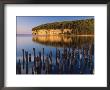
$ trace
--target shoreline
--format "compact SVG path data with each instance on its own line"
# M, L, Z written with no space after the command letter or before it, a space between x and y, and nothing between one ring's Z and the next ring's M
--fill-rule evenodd
M29 35L34 36L67 36L78 37L76 36L81 37L94 37L94 35L83 35L85 34L81 35L70 35L62 34L58 34L54 35L56 34L51 35L47 34L48 35L44 34L46 35L39 35L35 34L37 35L29 34L16 34L16 36L29 36L27 35L31 36Z
M93 35L75 35L78 36L95 36Z
M53 35L48 35L44 34L46 35L31 35L34 36L68 36L77 37L75 36L84 37L94 37L94 35L67 35L63 34Z

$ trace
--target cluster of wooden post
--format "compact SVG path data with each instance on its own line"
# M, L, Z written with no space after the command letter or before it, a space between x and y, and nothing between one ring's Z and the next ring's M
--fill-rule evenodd
M62 64L61 66L61 64L59 60L60 60L60 49L59 51L56 47L56 65L60 66L59 67L58 70L59 68L59 72L63 71L67 73L74 73L75 72L72 72L76 70L73 70L73 68L76 64L78 66L77 70L78 69L81 71L78 73L83 73L85 68L87 68L87 65L89 67L91 75L93 73L93 69L94 67L92 59L93 60L92 58L93 54L93 50L91 55L91 50L95 49L93 48L95 47L88 48L84 48L82 51L77 48L73 47L72 50L73 51L70 51L70 47L68 51L67 48L64 48L62 55L62 58L61 59L63 63ZM66 71L65 67L67 66L68 70L67 72ZM80 55L81 53L82 57ZM61 67L62 66L62 69Z
M84 49L83 48L81 52L79 52L78 47L77 49L73 47L70 51L70 47L68 51L67 48L64 48L63 52L61 53L60 49L56 48L56 65L57 69L56 73L64 73L62 72L72 73L74 71L73 68L75 65L79 65L78 68L79 68L81 73L83 72L83 69L88 65L86 64L90 65L90 71L91 69L90 73L93 73L93 66L91 51L89 54L89 59L87 56L89 49ZM37 57L36 55L35 48L33 48L34 58L34 63L32 67L31 66L32 70L32 74L41 74L43 70L45 74L53 73L52 72L52 52L51 49L49 53L44 59L44 47L43 50L42 55L40 50ZM23 57L23 62L22 67L21 69L21 63L19 58L19 62L17 64L17 74L21 74L22 73L22 68L23 70L25 69L25 73L28 74L29 72L29 63L32 62L31 57L32 56L30 52L29 54L29 52L24 50L25 49L22 49ZM82 56L84 57L80 58L80 53ZM94 48L92 47L90 49L91 50ZM84 65L81 64L84 62ZM68 69L68 72L65 70Z
M21 63L19 58L19 63L17 65L17 70L16 70L18 74L21 74L21 70L23 69L23 71L26 67L26 74L28 74L29 70L28 71L29 67L28 69L28 63L31 62L31 54L28 54L28 51L24 51L24 49L22 49L23 57L23 61L22 68L21 67ZM28 56L29 56L29 57L28 58Z
M16 72L17 74L21 74L21 63L19 58L19 61L17 65L16 66Z

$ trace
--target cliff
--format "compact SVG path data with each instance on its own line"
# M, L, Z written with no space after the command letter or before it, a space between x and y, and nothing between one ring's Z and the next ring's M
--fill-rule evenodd
M94 19L85 19L87 20L83 20L71 21L64 21L60 22L48 23L40 25L36 27L32 28L32 34L34 35L38 34L36 35L52 35L65 34L69 34L70 36L70 34L74 35L72 34L77 35L94 35Z

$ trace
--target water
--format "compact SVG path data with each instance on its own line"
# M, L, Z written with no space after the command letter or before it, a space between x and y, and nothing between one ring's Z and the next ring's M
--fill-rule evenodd
M29 54L31 54L31 62L28 62L28 74L32 74L32 69L35 70L34 65L34 55L33 48L35 48L35 52L36 56L39 56L39 52L41 52L41 59L42 63L41 71L40 73L43 74L47 73L50 74L93 74L94 68L94 47L93 49L94 43L94 37L92 36L73 36L65 35L67 36L62 35L52 36L41 36L23 35L17 35L17 45L16 50L17 48L16 57L17 55L16 62L17 66L19 62L20 59L21 70L21 74L26 74L26 57L24 57L25 58L25 62L24 67L25 67L23 70L23 55L22 49L24 49L24 51L28 51ZM43 47L44 49L44 61L48 56L48 61L49 59L50 50L52 53L52 63L51 70L50 72L43 69L43 64L44 66L43 59ZM59 58L59 64L56 64L56 47L60 52L60 59L58 56L57 59ZM68 52L64 56L66 55L66 61L62 55L64 52ZM74 57L72 57L72 53L74 50ZM33 71L34 73L38 73L38 72ZM17 74L19 74L18 71ZM66 51L63 50L65 49Z

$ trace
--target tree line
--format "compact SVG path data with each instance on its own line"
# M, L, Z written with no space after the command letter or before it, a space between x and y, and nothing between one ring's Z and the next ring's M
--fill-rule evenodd
M73 34L77 34L75 35L80 34L78 35L83 34L94 34L94 19L84 19L86 20L82 20L70 21L64 21L60 22L48 23L40 25L36 27L32 28L32 31L35 31L43 29L50 30L50 29L54 29L54 30L58 29L62 30L62 34L64 29L69 29L72 31L70 32L66 32L66 34L71 34L69 33Z

